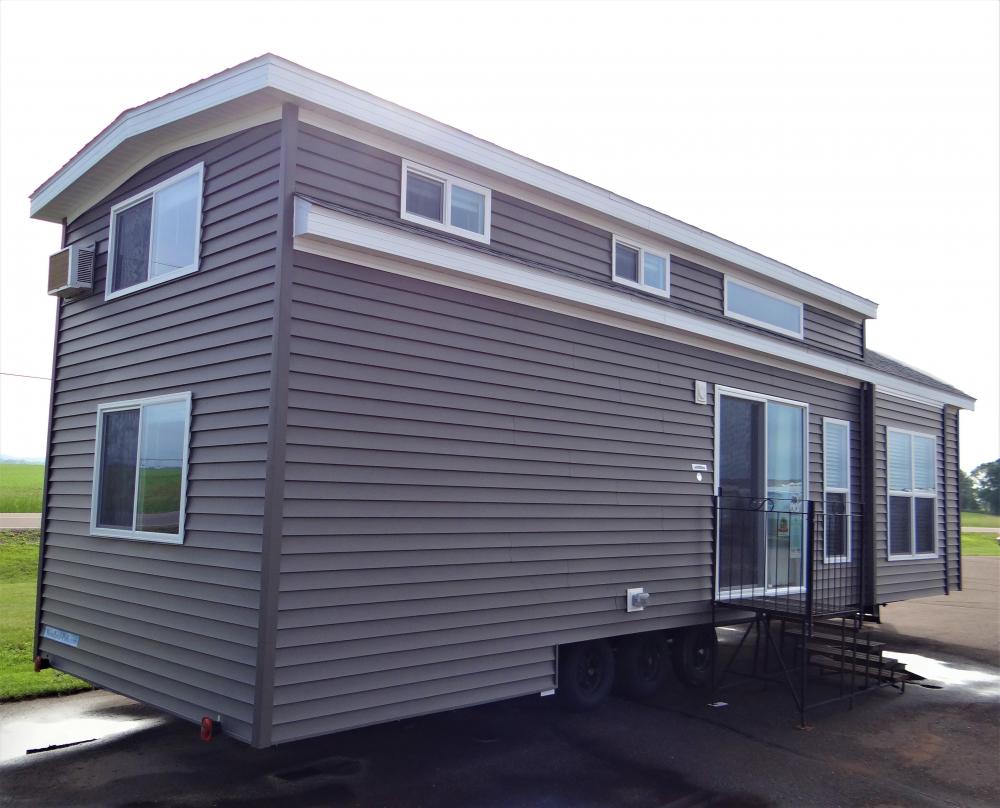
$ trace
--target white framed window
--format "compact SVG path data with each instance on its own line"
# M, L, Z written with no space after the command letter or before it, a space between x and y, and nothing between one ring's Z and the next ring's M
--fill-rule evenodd
M652 250L639 244L615 236L611 243L611 277L614 282L665 297L670 297L670 253L660 250Z
M724 312L727 317L756 325L780 333L803 339L803 308L802 303L727 276L724 285Z
M937 445L935 436L927 434L892 428L886 429L887 462L888 560L934 558L938 555L936 496L937 468Z
M204 166L200 163L112 207L105 298L112 299L197 271L199 263Z
M664 251L647 248L637 243L614 236L612 255L612 277L615 282L665 297L670 297L670 254Z
M437 170L404 160L402 164L401 218L410 221L487 244L490 242L491 190Z
M823 496L824 518L824 561L829 563L850 562L852 557L851 536L850 435L850 422L838 419L823 418L823 441L824 487Z
M99 404L97 415L97 430L90 526L92 535L182 544L184 531L191 408L191 394L186 392L150 398Z

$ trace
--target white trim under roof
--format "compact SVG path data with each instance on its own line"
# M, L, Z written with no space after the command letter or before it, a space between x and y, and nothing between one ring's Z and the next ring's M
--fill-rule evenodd
M304 198L295 197L294 248L392 272L430 280L571 315L690 344L709 345L715 349L797 369L801 372L818 371L840 379L870 382L883 387L889 387L932 402L974 409L974 399L895 377L869 367L762 334L753 333L738 326L701 317L652 300L646 300L627 293L525 266L513 261L323 207Z
M869 319L877 315L876 303L724 239L446 125L268 53L124 113L31 195L31 216L57 222L69 213L58 197L128 139L215 107L255 94L273 92L301 104L328 110L425 146L701 252L838 305Z

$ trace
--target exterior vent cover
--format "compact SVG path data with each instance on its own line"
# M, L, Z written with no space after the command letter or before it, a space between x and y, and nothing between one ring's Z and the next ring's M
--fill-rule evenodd
M63 297L70 297L92 288L94 271L95 255L94 245L85 246L73 245L54 254L49 258L48 294Z

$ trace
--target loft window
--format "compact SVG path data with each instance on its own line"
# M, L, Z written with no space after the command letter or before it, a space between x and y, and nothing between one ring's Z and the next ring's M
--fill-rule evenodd
M612 277L615 282L669 298L670 288L670 257L666 252L650 249L635 243L614 237L613 244Z
M801 303L764 290L750 284L727 277L725 281L725 313L728 317L801 339L803 335L803 308Z
M490 242L491 191L448 174L403 160L402 166L401 217L406 220L485 243Z
M823 444L824 490L823 495L824 523L824 561L829 562L849 562L851 558L851 502L850 479L850 422L826 417L823 422Z
M936 440L933 436L889 428L887 432L888 540L888 559L934 558L937 554L936 498Z
M91 531L93 535L176 543L183 542L187 465L191 402L190 393L131 401L102 404L98 406L95 469L91 513Z
M198 264L204 166L199 164L114 206L111 211L111 220L106 291L106 300L130 293L197 270Z

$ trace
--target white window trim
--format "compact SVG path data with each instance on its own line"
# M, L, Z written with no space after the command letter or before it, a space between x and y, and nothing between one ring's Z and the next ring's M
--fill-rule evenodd
M111 538L129 539L171 544L183 544L185 534L186 504L191 425L192 396L189 392L138 399L102 403L98 405L90 522L90 535ZM100 490L100 459L102 451L104 412L140 408L139 439L137 446L137 454L141 449L142 410L144 406L178 401L186 402L187 407L184 431L184 441L181 466L181 485L179 515L179 534L171 534L104 527L97 525L98 501ZM136 488L139 480L137 458L136 471ZM136 506L134 500L133 513Z
M824 563L850 563L852 559L852 525L851 510L852 506L851 483L851 425L849 421L828 417L823 419L823 508L824 514L823 537L823 555ZM847 488L829 485L826 462L826 434L828 425L842 425L846 430L847 450L846 454L847 472ZM834 556L828 554L827 545L828 532L826 519L828 515L827 506L827 493L845 494L845 511L846 533L845 542L846 554Z
M199 163L113 206L110 212L110 226L105 287L105 300L110 300L137 292L142 290L174 279L198 271L200 262L203 197L204 193L204 163ZM197 196L195 254L194 263L174 271L116 291L112 291L114 267L116 220L119 213L148 199L153 197L153 207L151 215L150 253L153 248L152 230L155 226L156 205L155 196L159 191L184 180L193 175L199 176L199 192ZM151 254L146 261L151 262Z
M612 243L612 261L611 274L613 282L632 288L647 292L666 298L670 298L671 272L671 255L666 251L647 247L637 242L614 235ZM638 251L638 275L641 280L637 283L616 275L616 264L617 248L619 244ZM665 259L666 263L665 290L644 283L644 270L645 256L647 252Z
M938 523L938 439L936 434L892 427L886 427L885 459L886 467L886 547L888 561L917 560L932 560L940 557L940 537ZM919 437L932 440L934 445L933 464L934 489L916 490L906 490L892 489L890 485L889 456L889 441L892 434L908 435L912 438ZM902 496L910 499L909 515L911 527L911 554L893 554L891 544L891 496ZM934 500L933 526L934 532L934 552L916 553L916 526L915 501L922 498ZM911 480L915 480L914 469L915 455L911 446Z
M400 204L400 215L402 219L485 244L490 244L491 224L491 189L476 184L435 169L404 159L402 165ZM443 222L410 212L406 207L408 175L411 171L444 184L443 213ZM484 233L481 234L450 224L452 187L457 186L484 196Z
M800 340L804 340L804 308L801 302L733 276L727 275L724 278L724 313L726 317L757 326L778 333L793 337ZM729 305L729 286L731 282L762 294L790 304L797 307L799 314L799 328L798 332L788 329L736 312L731 311Z

